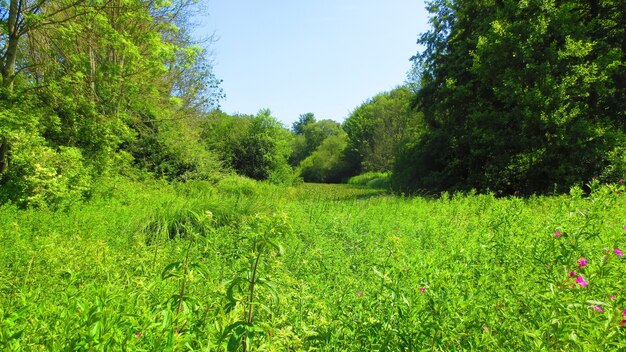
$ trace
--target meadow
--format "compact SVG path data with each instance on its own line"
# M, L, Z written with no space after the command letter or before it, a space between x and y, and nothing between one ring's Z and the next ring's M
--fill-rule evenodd
M354 185L303 184L295 187L279 186L228 176L215 184L204 182L173 183L118 180L98 186L87 203L54 210L20 209L10 204L0 207L0 349L7 351L49 350L54 351L179 351L440 351L621 350L626 349L626 257L626 201L624 186L592 184L590 193L574 187L567 195L498 198L488 194L443 194L437 197L406 196Z

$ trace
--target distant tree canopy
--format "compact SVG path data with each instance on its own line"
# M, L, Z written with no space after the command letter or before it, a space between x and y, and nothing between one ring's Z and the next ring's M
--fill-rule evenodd
M292 147L293 151L289 160L291 165L296 166L315 151L328 137L336 135L343 131L340 124L332 120L323 120L317 121L312 113L301 115L300 121L306 121L300 124L295 123L293 128L295 136L292 142Z
M353 111L343 124L343 128L347 132L348 138L347 152L356 173L366 171L387 171L392 168L398 147L404 142L418 138L424 127L422 114L411 107L413 95L406 86L401 86L389 92L381 93L368 100Z
M293 133L297 135L303 135L304 133L304 129L308 124L316 122L316 118L315 118L314 114L309 112L309 113L302 114L300 115L298 120L293 123L292 128Z
M209 115L203 127L202 137L208 149L217 154L224 167L233 170L238 174L259 180L269 180L278 183L290 182L293 176L293 171L287 161L292 152L291 145L292 134L286 129L272 116L270 110L261 110L256 116L244 115L231 116L217 110Z
M420 80L412 84L419 88L416 101L418 107L424 114L427 130L421 139L405 143L396 160L394 174L396 186L404 189L453 190L476 189L480 191L490 190L501 194L560 191L596 176L615 181L624 175L626 156L626 3L621 0L607 1L547 0L529 1L507 0L480 1L472 0L436 0L428 3L432 28L417 41L427 48L413 59Z

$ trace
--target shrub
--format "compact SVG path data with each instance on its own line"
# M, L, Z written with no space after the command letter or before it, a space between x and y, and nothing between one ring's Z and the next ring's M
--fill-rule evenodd
M348 180L348 184L360 186L366 186L372 188L389 188L390 182L391 172L367 172L366 173L352 177Z
M81 200L89 192L91 181L91 172L85 165L81 151L74 147L60 147L56 149L47 146L42 137L25 134L16 134L11 148L11 166L3 177L3 186L0 195L0 201L10 200L21 206L31 206L44 208L50 206L54 207L67 205L73 202Z

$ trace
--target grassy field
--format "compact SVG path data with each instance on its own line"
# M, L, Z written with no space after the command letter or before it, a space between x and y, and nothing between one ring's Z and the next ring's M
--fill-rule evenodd
M232 177L213 185L201 182L182 184L116 182L101 186L89 203L55 211L21 210L8 204L0 208L0 349L10 351L48 350L139 351L194 350L298 351L545 350L626 350L626 262L626 198L623 186L595 186L590 196L577 189L562 197L498 198L488 195L444 195L436 199L396 195L357 186L304 184L290 189Z

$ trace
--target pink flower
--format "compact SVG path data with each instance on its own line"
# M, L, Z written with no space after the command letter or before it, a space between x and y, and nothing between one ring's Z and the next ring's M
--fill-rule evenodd
M610 298L611 300L615 300L616 296L615 298L615 295L611 295Z
M141 332L137 332L137 334L136 332L134 336L137 338L140 338L141 336Z
M579 269L586 266L587 264L587 260L583 257L582 257L578 260L577 261Z
M577 275L575 271L572 271L568 273L569 277L575 277Z
M591 309L593 309L599 312L603 312L603 311L602 307L596 305L592 305L588 307Z
M554 237L561 237L562 235L563 234L559 231L557 231L554 233Z
M587 283L581 275L578 275L576 279L576 283L582 287L586 287L588 283Z
M624 309L623 314L624 317L626 317L626 309Z
M420 290L420 292L423 292L421 293L425 292L425 287L421 287Z
M614 251L615 254L620 257L624 255L623 254L622 252L619 248L615 248Z

